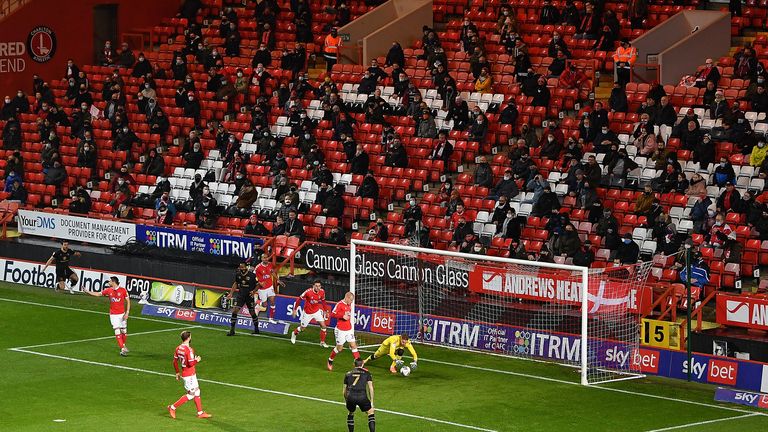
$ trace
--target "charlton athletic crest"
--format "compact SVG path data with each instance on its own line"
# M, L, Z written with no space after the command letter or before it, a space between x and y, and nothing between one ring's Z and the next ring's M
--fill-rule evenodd
M27 40L27 49L33 61L40 63L49 62L55 53L57 44L55 33L48 27L44 26L40 26L33 29L30 33Z

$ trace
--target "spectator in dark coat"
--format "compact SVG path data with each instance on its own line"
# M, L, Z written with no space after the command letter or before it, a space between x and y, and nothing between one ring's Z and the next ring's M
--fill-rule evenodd
M506 169L504 176L496 185L491 191L491 193L487 198L496 200L503 195L512 198L516 197L519 193L519 189L513 177L512 169Z
M634 264L637 262L639 255L639 247L637 243L633 241L631 233L625 233L622 242L616 251L615 261L621 264Z
M474 178L474 182L475 186L487 187L489 188L493 186L493 180L494 178L492 169L485 156L479 156L476 168Z
M358 144L356 150L354 157L350 161L350 172L355 175L364 175L368 172L369 166L369 157L368 153L364 150L363 146Z

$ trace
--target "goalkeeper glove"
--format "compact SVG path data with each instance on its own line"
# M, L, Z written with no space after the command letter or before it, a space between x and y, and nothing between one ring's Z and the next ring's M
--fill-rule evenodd
M398 369L402 367L404 363L402 360L399 359L395 361L396 368L398 368Z
M410 363L410 369L413 370L417 369L418 365L416 361Z

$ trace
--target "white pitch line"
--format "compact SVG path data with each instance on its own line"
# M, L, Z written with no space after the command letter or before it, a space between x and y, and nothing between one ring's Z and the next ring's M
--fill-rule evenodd
M21 300L9 299L0 297L0 301L3 301L28 305L39 306L49 308L82 312L103 315L109 315L109 313L73 307L55 305ZM139 316L129 316L129 319L142 320L144 321L157 322L168 324L174 324L174 321L165 320L150 318Z
M717 405L651 394L594 385L584 386L577 382L539 376L522 373L463 364L454 363L423 358L419 361L433 363L462 368L515 376L562 384L578 386L584 388L609 391L662 400L735 412L752 414L764 416L768 415L747 410L724 406ZM41 303L8 299L0 297L0 301L8 301L17 303L47 307L52 307L60 309L99 314L107 314L104 313L85 309L61 306L54 306ZM155 319L143 317L134 317L134 319L140 319L168 324L173 321ZM280 340L288 340L282 337L261 334L251 336ZM216 327L200 326L200 328L215 331L223 331ZM316 343L297 339L297 343L313 345L318 345Z
M98 337L85 339L65 341L34 345L8 348L10 350L16 350L45 347L78 343L102 340L112 339L116 336L112 335L110 336ZM186 326L182 327L177 327L165 329L142 332L134 333L127 333L130 337L142 335L181 330L193 328L200 328L200 326Z
M58 355L39 352L16 348L9 348L10 351L69 361L136 372L166 377L175 378L174 374L144 369L106 363L93 361ZM261 388L207 379L198 378L198 381L218 385L248 390L264 393L306 400L336 405L345 405L344 403L320 398ZM499 432L494 430L438 419L401 412L378 408L376 408L376 411L394 415L416 419L473 430L485 432Z
M733 420L751 417L761 415L758 413L753 413L737 416L710 420L691 423L664 428L651 430L646 432L660 432L681 429L696 426L715 423Z

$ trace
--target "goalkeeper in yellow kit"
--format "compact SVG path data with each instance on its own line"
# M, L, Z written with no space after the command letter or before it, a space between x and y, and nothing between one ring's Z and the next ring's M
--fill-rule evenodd
M371 361L387 355L392 359L392 363L390 367L390 372L396 374L399 368L403 366L403 362L402 358L406 347L414 360L409 365L412 371L417 368L418 357L407 334L403 333L404 334L391 336L385 339L373 355L368 356L364 361L364 365Z

